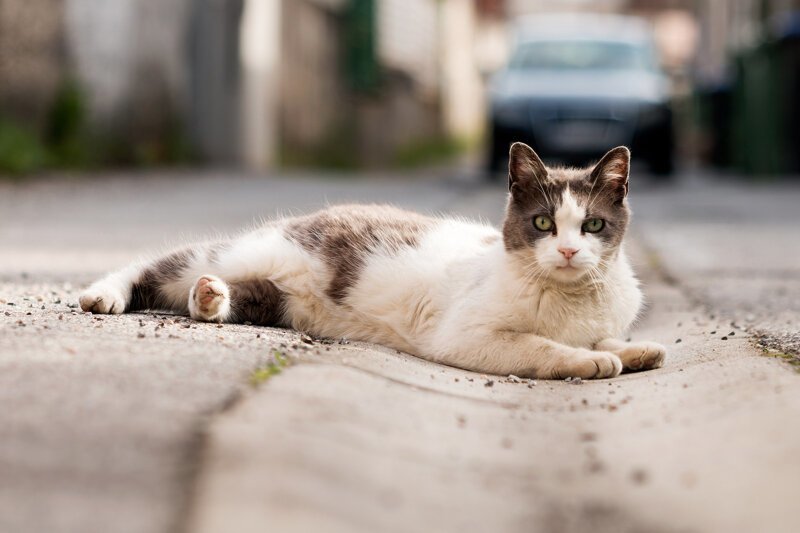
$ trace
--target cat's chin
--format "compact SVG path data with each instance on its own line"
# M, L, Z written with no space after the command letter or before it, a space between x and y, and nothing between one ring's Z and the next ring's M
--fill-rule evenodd
M567 266L563 267L555 267L550 270L549 275L550 279L559 283L568 284L572 284L583 280L587 274L588 269L583 267Z

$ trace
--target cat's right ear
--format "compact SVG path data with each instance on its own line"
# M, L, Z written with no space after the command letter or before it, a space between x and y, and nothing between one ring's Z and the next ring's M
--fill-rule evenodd
M516 142L511 146L509 154L509 176L508 187L512 194L517 190L522 191L535 184L547 179L547 171L545 166L539 157L531 147L521 142Z

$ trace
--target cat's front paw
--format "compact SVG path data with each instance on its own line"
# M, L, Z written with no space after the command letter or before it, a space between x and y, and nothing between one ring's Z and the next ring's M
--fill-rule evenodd
M83 311L91 312L97 314L120 314L125 311L126 303L121 291L110 283L100 282L91 286L80 295L79 301L80 306Z
M199 278L190 291L188 304L191 317L196 320L218 322L225 320L230 312L230 297L228 287L224 281L213 275L204 275Z
M622 362L618 356L613 353L605 351L598 351L579 349L573 355L568 358L554 370L553 377L559 379L570 377L579 377L583 379L599 379L615 377L621 373L623 366Z
M666 357L666 347L654 342L644 341L642 342L630 343L620 350L616 351L621 359L626 370L648 370L661 367Z

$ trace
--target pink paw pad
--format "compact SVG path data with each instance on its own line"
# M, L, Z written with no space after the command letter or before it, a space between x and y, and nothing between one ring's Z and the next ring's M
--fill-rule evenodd
M221 296L222 294L214 289L214 280L206 277L202 277L197 281L196 292L201 311L208 312L209 310L206 306L214 300L217 296Z

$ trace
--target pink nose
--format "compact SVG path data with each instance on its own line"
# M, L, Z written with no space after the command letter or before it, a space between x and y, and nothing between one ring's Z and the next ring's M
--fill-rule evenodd
M570 248L558 248L558 251L568 260L570 260L573 256L579 252L579 250L578 249Z

